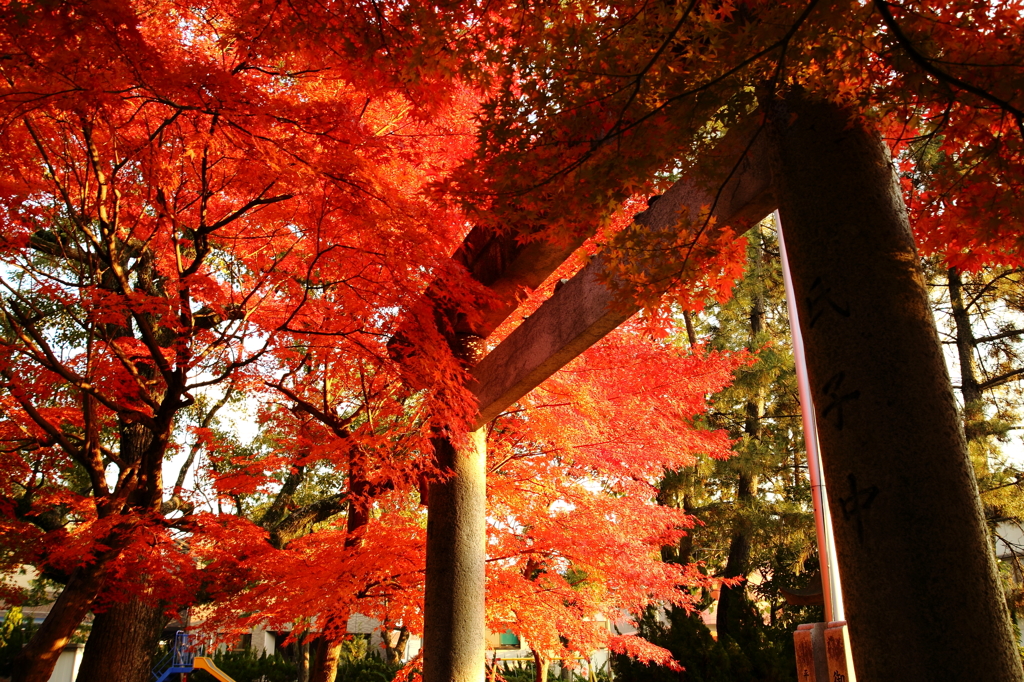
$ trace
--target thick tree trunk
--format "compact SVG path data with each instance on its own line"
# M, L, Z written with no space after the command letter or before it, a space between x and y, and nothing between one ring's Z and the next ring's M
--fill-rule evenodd
M884 146L851 112L795 94L773 104L770 114L775 186L791 259L822 450L856 672L859 682L898 680L1022 680L1021 667L983 521L978 492L902 199Z
M122 528L104 542L109 548L97 556L94 562L75 571L42 625L22 652L12 682L47 682L61 652L91 608L92 604L103 585L107 565L118 556L127 539ZM121 455L125 462L141 462L138 485L131 496L130 504L142 502L144 507L155 510L159 508L159 496L152 498L152 487L161 485L159 464L155 473L145 469L147 458L152 458L153 433L137 424L129 424L122 421L120 425Z
M75 571L57 599L43 623L17 658L13 670L12 682L47 682L65 645L69 642L76 629L89 612L93 602L102 585L106 566L120 551L122 542L118 539L109 540L111 548L98 556L94 562Z
M404 656L406 647L410 637L410 632L407 627L403 626L398 631L398 635L394 644L392 646L390 636L385 638L385 660L390 665L397 665L401 663Z
M115 602L108 610L96 615L76 682L105 682L111 679L127 682L148 682L152 666L152 657L162 630L167 621L162 608L151 606L133 596L128 602ZM151 460L155 455L153 445L155 440L153 432L140 424L122 421L119 425L120 454L124 462L138 463L138 485L128 501L133 507L144 509L158 509L162 500L162 465Z
M88 613L101 581L102 568L92 565L76 571L57 599L43 623L16 660L13 670L12 682L48 682L63 648L69 641L75 630Z
M136 597L125 603L116 603L106 611L96 615L91 633L87 642L76 682L149 682L153 665L153 655L164 627L168 621L163 609L147 604Z
M116 602L108 609L96 615L92 631L86 644L77 682L107 682L112 679L125 682L149 682L155 649L164 626L168 621L163 607L153 606L134 596L126 602ZM139 424L122 422L120 426L120 451L124 461L139 462L139 485L129 501L137 508L145 509L160 505L162 491L161 467L152 461L154 437L153 432Z
M332 642L321 636L317 641L316 654L310 674L310 682L334 682L337 675L337 671L342 649L342 642Z
M453 474L448 480L431 483L429 490L424 618L424 682L481 682L485 675L484 574L486 546L486 428L467 433L458 445L443 437L435 440L436 455L440 466Z
M137 475L138 479L134 492L129 498L129 504L142 510L158 511L161 507L163 491L162 476L162 459L165 448L155 447L156 441L155 434L142 424L126 422L121 420L119 441L121 458L125 463L137 464Z

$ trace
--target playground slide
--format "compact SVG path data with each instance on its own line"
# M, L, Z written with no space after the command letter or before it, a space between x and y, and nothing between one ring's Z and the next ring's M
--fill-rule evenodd
M206 657L196 656L193 662L194 669L200 669L209 673L219 682L236 682L216 666L212 658Z

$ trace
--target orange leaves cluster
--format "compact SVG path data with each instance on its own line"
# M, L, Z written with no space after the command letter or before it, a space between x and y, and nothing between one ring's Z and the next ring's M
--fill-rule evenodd
M202 410L230 394L256 401L281 398L266 383L281 383L307 398L317 380L333 382L332 407L363 398L368 406L349 436L372 456L367 485L408 491L419 473L412 444L430 429L416 412L430 397L396 396L397 371L385 347L402 311L417 299L468 227L460 211L436 196L430 187L473 153L477 90L436 74L412 84L417 58L376 61L371 30L357 39L348 17L318 14L323 7L285 16L254 3L109 0L49 4L8 4L0 8L0 140L1 306L0 367L4 409L0 420L5 569L23 562L70 572L90 562L106 565L106 600L140 588L130 576L145 575L175 604L189 604L212 572L230 576L235 560L266 546L265 533L243 519L163 516L165 459L172 454L202 451L203 479L214 478L221 501L273 490L284 470L320 462L345 468L352 443L322 434L298 434L271 453L248 449L202 425ZM203 497L177 485L187 511ZM58 527L40 530L39 517L55 509ZM429 388L442 394L446 377ZM398 6L386 10L401 25Z
M635 635L618 635L610 639L608 648L615 653L624 654L640 662L648 665L652 664L669 668L671 670L679 671L683 670L679 663L673 659L668 651Z
M292 543L284 550L272 550L264 543L258 542L246 547L248 556L229 571L225 567L209 566L207 572L221 578L213 584L216 599L210 608L207 623L213 634L229 625L242 631L259 624L297 631L312 626L337 640L346 634L347 621L354 612L388 623L403 623L414 631L422 631L421 595L423 576L425 529L415 518L393 510L374 519L360 531L357 542L353 543L343 528L326 529Z
M795 86L858 110L886 137L898 162L911 162L906 191L918 236L926 251L942 253L959 266L1019 263L1021 206L1024 130L1024 10L1019 0L992 4L949 0L874 2L706 2L660 5L625 3L538 3L529 15L518 16L509 4L504 22L489 24L501 36L515 36L517 48L504 51L496 75L506 88L485 105L482 120L483 159L453 178L452 188L495 198L491 207L507 221L547 225L552 232L572 232L582 221L608 215L633 192L644 192L652 176L685 174L704 148L743 117L760 117L756 109L784 89ZM653 253L666 247L656 235L649 248ZM694 254L697 268L715 253ZM615 250L610 258L629 262L629 254ZM488 2L490 12L501 13L501 7Z
M691 419L706 408L705 397L718 391L730 382L732 372L746 360L742 355L718 353L691 353L667 341L658 342L644 337L628 326L603 340L587 353L568 365L529 398L532 409L530 419L540 433L557 434L559 445L573 448L572 460L584 467L592 464L609 475L620 462L629 476L657 480L663 468L676 469L693 463L693 453L699 452L717 457L727 457L729 444L720 433L703 431L691 425ZM632 453L627 460L622 453Z
M657 342L627 325L578 358L520 403L523 410L496 420L490 440L488 612L493 631L511 627L536 648L555 656L609 646L609 633L598 623L641 611L653 604L670 603L685 607L694 604L687 588L708 583L698 569L660 562L660 547L677 542L694 522L683 511L656 505L657 484L665 470L691 465L697 453L727 458L730 442L722 433L699 430L691 420L705 409L705 397L729 383L732 371L746 360L739 355L687 352L667 342Z

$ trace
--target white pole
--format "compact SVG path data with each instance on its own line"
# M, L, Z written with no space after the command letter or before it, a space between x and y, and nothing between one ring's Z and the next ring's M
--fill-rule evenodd
M841 588L825 484L821 469L815 416L806 367L806 362L795 297L780 216L777 210L774 215L779 241L784 283L792 335L794 356L803 423L819 553L819 558L824 600L825 622L845 620Z

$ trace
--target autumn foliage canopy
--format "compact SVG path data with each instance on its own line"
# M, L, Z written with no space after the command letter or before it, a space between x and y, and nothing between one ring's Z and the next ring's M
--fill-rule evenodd
M551 655L608 645L608 634L587 624L599 615L692 600L690 588L710 584L700 568L660 563L658 548L676 542L692 520L653 501L662 471L687 466L695 453L728 456L725 435L696 428L693 419L747 357L680 345L669 335L674 311L726 296L742 269L743 245L727 227L664 244L627 228L646 198L685 173L700 177L724 157L707 154L730 128L756 128L777 92L797 87L860 111L890 145L922 249L961 267L1019 264L1024 206L1024 7L1021 3L756 1L448 3L105 0L98 2L9 2L0 7L0 499L0 570L30 565L65 585L64 617L39 636L59 639L87 613L137 596L172 611L204 600L218 629L303 622L338 635L354 611L415 630L421 627L424 515L418 491L434 475L431 437L464 432L475 413L464 366L452 356L450 319L430 306L472 317L494 305L491 293L450 258L473 226L529 241L575 242L602 256L648 308L496 420L489 428L488 620L495 632L510 626ZM522 306L489 341L497 341L583 262L575 255L539 290L521 292ZM652 660L663 654L633 642L610 644ZM417 352L402 356L387 345L398 333Z

